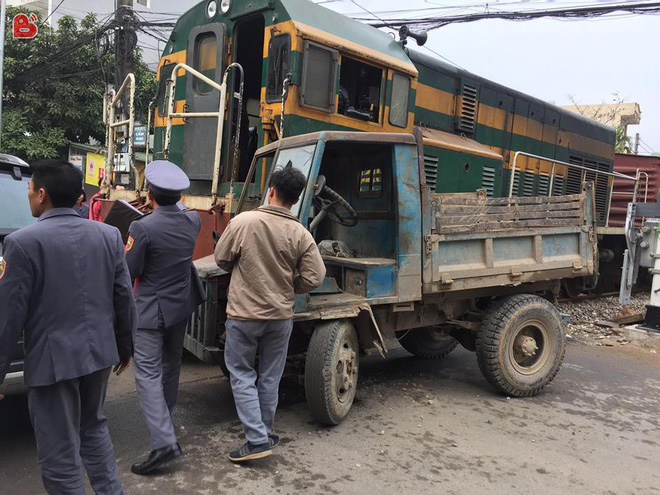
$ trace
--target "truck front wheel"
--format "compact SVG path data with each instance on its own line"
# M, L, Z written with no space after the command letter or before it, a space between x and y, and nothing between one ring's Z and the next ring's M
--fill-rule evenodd
M441 328L433 327L426 327L400 332L399 342L403 348L412 354L420 358L433 360L442 358L447 355L458 346L458 341L446 333Z
M305 366L305 391L307 403L312 415L317 421L331 425L337 425L344 419L353 404L358 380L359 358L359 348L357 334L352 323L347 320L335 320L328 322L324 322L315 328L308 347Z
M482 373L487 380L503 393L516 397L524 397L536 395L549 383L554 379L562 364L565 351L565 337L563 325L559 314L552 304L538 296L526 295L514 295L495 302L487 311L477 335L476 346L477 360Z

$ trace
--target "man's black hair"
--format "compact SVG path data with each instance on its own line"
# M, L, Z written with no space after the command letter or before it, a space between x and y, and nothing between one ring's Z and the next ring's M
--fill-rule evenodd
M171 195L164 195L156 193L152 190L151 193L155 202L160 206L166 206L175 205L181 198L180 194L175 196Z
M270 184L275 190L279 199L290 206L296 203L306 186L307 181L304 174L299 170L293 167L292 162L290 160L286 166L273 172Z
M46 190L54 208L72 208L76 203L81 193L81 189L83 178L82 172L72 164L60 159L50 159L46 160L40 160L33 163L31 165L33 187L35 191L42 188Z

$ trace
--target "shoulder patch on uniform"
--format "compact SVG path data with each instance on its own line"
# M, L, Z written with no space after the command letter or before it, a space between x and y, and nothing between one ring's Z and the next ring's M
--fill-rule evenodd
M132 235L129 235L125 248L125 252L127 252L131 250L134 244L134 239Z
M0 260L0 281L4 276L6 271L7 263L5 259L4 258Z

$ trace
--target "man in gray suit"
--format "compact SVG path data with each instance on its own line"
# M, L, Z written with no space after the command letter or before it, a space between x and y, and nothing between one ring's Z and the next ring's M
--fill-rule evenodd
M9 362L8 352L24 330L25 354L25 381L28 388L29 410L35 433L43 482L47 492L53 494L84 494L83 464L96 494L122 494L122 490L103 406L111 367L118 375L129 366L132 350L132 336L137 321L134 301L120 234L117 228L83 219L72 209L80 193L82 173L70 163L54 160L45 160L33 164L28 196L32 213L39 221L6 237L0 271L0 301L4 302L0 316L0 384L4 378Z
M181 455L181 449L177 441L171 417L177 398L181 357L187 320L204 299L203 288L191 261L197 236L201 228L201 221L197 213L183 211L178 204L183 190L189 187L190 181L182 170L173 163L159 160L147 165L145 174L148 182L149 198L155 209L151 214L133 222L130 227L126 248L126 257L132 279L137 280L138 328L135 341L135 378L142 409L151 436L151 452L147 459L132 466L134 474L146 474Z

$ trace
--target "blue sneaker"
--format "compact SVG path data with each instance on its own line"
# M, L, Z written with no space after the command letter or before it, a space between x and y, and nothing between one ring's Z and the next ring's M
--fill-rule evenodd
M272 433L268 435L269 441L269 447L272 449L276 447L280 444L281 441L279 436Z
M229 454L229 459L233 462L241 462L259 459L267 457L272 454L270 443L258 444L252 444L247 442L237 450L233 451Z

